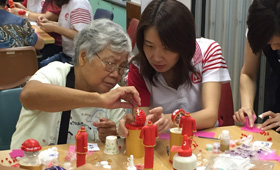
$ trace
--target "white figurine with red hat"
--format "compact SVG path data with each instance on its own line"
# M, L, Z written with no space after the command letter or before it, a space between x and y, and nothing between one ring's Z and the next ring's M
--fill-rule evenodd
M41 149L39 142L34 139L28 139L23 143L21 148L24 152L24 156L23 157L19 162L20 165L23 166L32 166L37 167L35 166L40 166L41 164L39 157L39 153Z

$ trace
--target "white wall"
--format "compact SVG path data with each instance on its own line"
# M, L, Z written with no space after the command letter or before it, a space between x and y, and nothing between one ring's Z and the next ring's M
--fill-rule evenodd
M141 4L141 0L131 0L131 1L136 3Z
M179 1L186 5L191 11L191 0L177 0Z
M142 13L146 7L151 1L152 0L141 0L141 12ZM186 5L191 11L191 0L177 0L179 1ZM140 1L140 0L132 0L135 1Z

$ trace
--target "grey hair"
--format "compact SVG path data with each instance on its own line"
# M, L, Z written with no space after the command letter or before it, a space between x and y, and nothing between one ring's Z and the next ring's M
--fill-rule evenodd
M120 53L127 52L130 57L132 49L131 41L128 35L123 31L122 27L108 19L96 19L98 20L94 20L82 30L75 36L74 41L75 54L72 60L74 65L78 65L79 60L78 62L79 53L81 50L85 50L88 58L90 62L91 62L96 53L97 53L103 50L107 47L111 49L114 52Z

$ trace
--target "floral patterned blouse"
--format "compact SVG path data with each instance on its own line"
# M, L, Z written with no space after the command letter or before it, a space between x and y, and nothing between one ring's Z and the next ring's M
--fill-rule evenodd
M7 11L3 10L0 10L0 48L20 47L23 46L33 46L36 44L38 37L34 30L31 26L30 22L28 20L18 16L12 14Z

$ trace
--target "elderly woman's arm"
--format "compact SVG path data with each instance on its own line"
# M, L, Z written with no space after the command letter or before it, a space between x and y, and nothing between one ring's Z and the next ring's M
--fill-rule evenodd
M55 112L74 109L84 107L99 107L112 109L115 108L131 108L136 107L141 104L138 91L133 87L120 87L116 89L103 94L101 94L94 92L88 92L80 90L48 84L39 82L35 80L31 80L23 89L20 96L20 99L24 107L31 110L39 110L49 112ZM128 102L122 102L121 99L122 99Z

